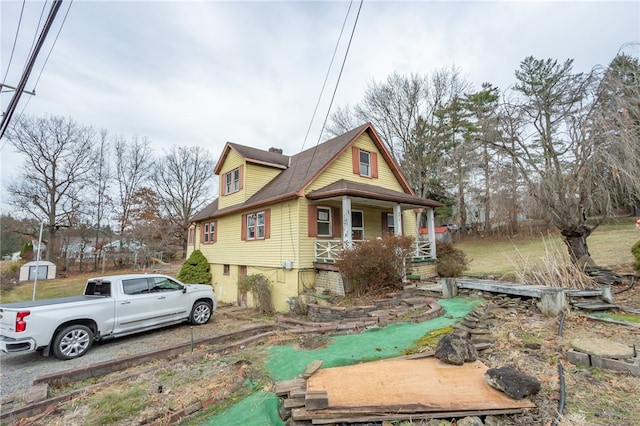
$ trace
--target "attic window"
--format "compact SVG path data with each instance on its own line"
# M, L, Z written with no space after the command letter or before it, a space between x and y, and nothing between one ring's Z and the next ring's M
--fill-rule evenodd
M353 173L360 176L374 179L378 178L378 174L377 153L369 151L363 150L357 147L352 147Z
M241 175L240 168L238 168L226 173L224 176L224 194L230 194L239 191L241 187L240 184Z
M369 177L371 176L370 157L370 153L366 151L360 150L359 156L360 170L360 175Z

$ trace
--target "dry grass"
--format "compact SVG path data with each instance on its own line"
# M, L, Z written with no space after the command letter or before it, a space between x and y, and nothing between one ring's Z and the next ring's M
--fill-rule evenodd
M515 278L517 262L513 260L521 257L527 260L528 264L540 263L547 253L548 249L554 253L559 253L565 260L568 252L558 233L550 233L535 237L529 236L516 236L510 239L470 238L464 241L455 243L456 248L463 249L469 260L469 269L466 273L473 276L486 275L509 278ZM597 265L615 269L621 266L627 268L635 262L630 250L634 243L640 239L640 233L636 232L633 221L629 220L621 224L604 225L596 229L587 241L592 258Z
M516 281L531 285L540 285L565 288L585 289L596 288L600 285L590 277L583 273L580 267L571 263L565 253L560 253L557 245L550 246L544 239L545 255L537 263L532 263L530 259L523 256L520 252L516 250L518 257L515 266Z

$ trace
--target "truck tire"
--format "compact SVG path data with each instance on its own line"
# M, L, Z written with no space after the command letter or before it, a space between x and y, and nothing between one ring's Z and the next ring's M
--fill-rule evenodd
M91 348L94 338L93 333L89 327L79 324L73 324L62 329L54 336L52 347L53 354L59 359L66 360L77 358L85 354Z
M212 310L211 306L208 302L202 301L197 301L194 305L191 312L189 320L193 324L198 325L202 325L208 322L212 314Z

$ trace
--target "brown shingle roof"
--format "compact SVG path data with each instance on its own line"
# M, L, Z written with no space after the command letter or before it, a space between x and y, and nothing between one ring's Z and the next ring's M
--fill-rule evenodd
M223 152L214 170L215 174L219 174L224 161L230 150L236 151L245 161L281 169L286 169L289 165L290 157L276 152L267 151L243 145L227 142L223 150Z
M357 197L397 203L409 205L415 207L439 207L445 205L437 201L426 199L413 195L404 193L381 187L368 184L341 179L333 183L317 190L315 190L307 194L307 199L316 200L345 196Z
M215 214L218 210L218 197L216 199L197 213L189 220L192 222L196 222L210 217Z
M286 167L283 171L244 203L218 210L217 200L195 215L192 220L197 221L251 208L255 208L304 195L304 189L325 169L350 146L353 141L366 131L379 148L382 156L390 166L398 181L404 189L405 193L393 191L370 185L347 185L342 191L361 191L372 195L371 198L383 200L384 199L422 206L441 206L438 202L414 196L411 188L394 160L384 146L370 123L366 123L341 135L299 153L290 157L276 153L231 143L226 144L215 171L218 175L224 159L231 148L240 154L245 160L275 167ZM340 190L332 184L322 189L326 191ZM318 190L313 193L323 194Z

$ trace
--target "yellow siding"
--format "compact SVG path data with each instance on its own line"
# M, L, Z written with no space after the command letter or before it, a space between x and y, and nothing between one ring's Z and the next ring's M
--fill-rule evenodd
M283 171L280 169L248 163L245 166L244 189L245 201L255 194L263 187Z
M245 201L246 197L245 190L246 192L246 185L244 184L246 181L246 166L242 177L243 181L242 189L235 193L228 195L223 195L221 190L218 203L218 208L221 209L241 203ZM224 184L224 174L237 168L244 164L244 160L237 152L232 149L227 156L223 166L220 171L219 178L220 185L219 190Z
M377 152L378 166L378 179L363 177L353 173L352 158L352 149L350 147L319 176L307 189L307 193L314 190L324 187L340 179L344 179L382 187L393 190L403 192L402 188L393 174L391 169L385 161L370 137L365 133L354 142L354 146L370 152Z
M301 272L295 269L289 270L285 270L274 268L263 268L247 266L247 275L260 274L264 275L269 281L272 288L272 299L276 312L289 312L289 306L286 299L297 296L300 292L298 286L298 276L301 275L303 279L306 272ZM230 264L230 275L223 275L223 264L213 264L211 269L214 276L213 283L214 291L219 302L237 304L239 301L239 294L237 285L238 281L238 277L239 265ZM249 307L254 306L251 294L248 293L246 299Z
M242 220L241 214L235 214L230 216L222 217L217 220L217 242L213 244L199 244L200 249L210 262L224 264L242 264L263 267L273 267L280 268L285 260L292 261L294 269L298 267L298 226L299 220L295 200L270 206L270 238L262 240L246 241L241 240ZM267 208L255 211L263 211Z

